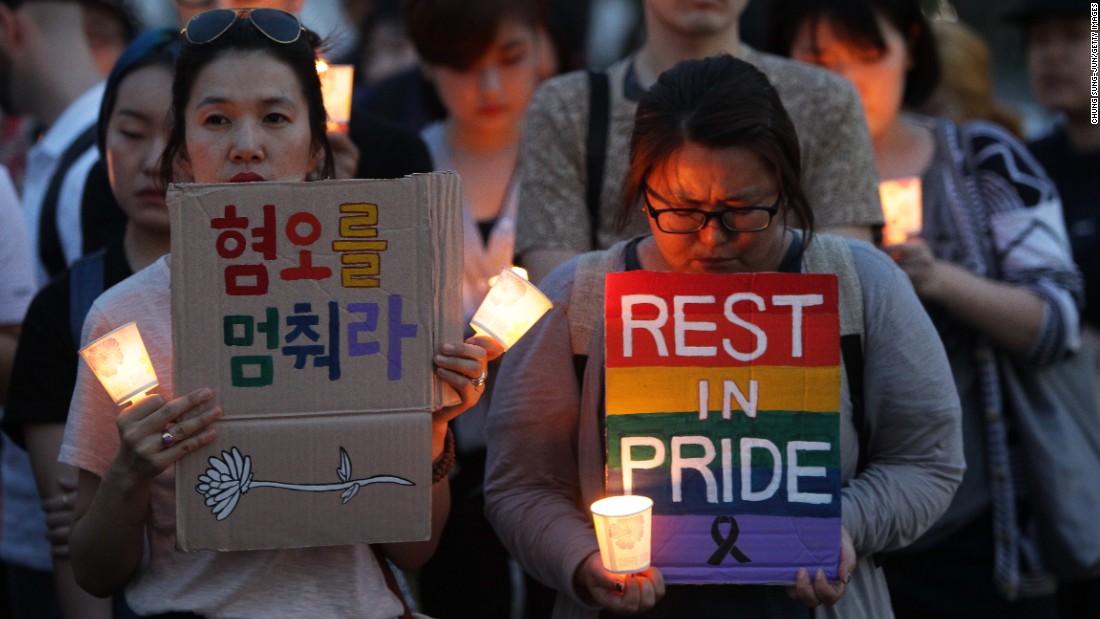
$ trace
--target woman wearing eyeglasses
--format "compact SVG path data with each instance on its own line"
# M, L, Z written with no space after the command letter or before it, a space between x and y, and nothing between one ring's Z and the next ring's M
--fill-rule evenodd
M951 385L944 350L903 272L868 243L812 234L812 217L799 181L800 157L796 133L773 88L759 71L743 61L724 56L684 62L667 71L640 101L635 118L621 219L636 208L647 214L651 232L562 266L542 282L555 307L514 347L503 364L489 415L490 440L486 489L487 513L509 550L529 572L558 591L554 618L594 618L602 612L643 613L647 617L807 617L807 606L817 607L816 616L884 618L892 616L883 576L868 556L912 541L945 509L963 473L958 402ZM838 582L828 582L823 573L801 569L791 574L792 587L712 585L666 586L659 565L635 575L614 575L602 569L588 505L605 495L601 424L604 372L602 307L586 307L585 281L594 271L577 274L582 261L616 271L639 269L693 273L810 272L836 272L859 283L841 282L841 313L850 312L854 301L862 308L863 390L853 398L843 386L841 397L842 540ZM578 365L573 339L589 341L586 361ZM864 423L853 422L853 400L862 395ZM804 231L791 228L785 222L793 214L809 225Z
M183 552L176 550L174 464L213 440L222 414L208 388L184 394L173 392L168 259L164 257L102 295L90 310L82 338L87 342L129 321L138 320L160 382L160 394L118 412L88 369L81 366L60 459L81 469L70 547L75 576L83 588L103 597L125 585L128 604L144 616L263 617L363 617L392 619L403 614L402 601L390 592L370 545L241 552ZM302 181L324 161L330 161L319 81L314 67L316 38L288 13L267 9L247 11L213 10L193 18L187 25L172 87L172 123L162 161L163 181L191 180L198 182ZM448 420L478 401L488 356L480 345L459 343L446 345L435 358L437 374L460 394L463 403L437 412L433 418L433 457L442 473L432 487L432 539L426 542L383 545L382 552L401 568L415 567L428 559L450 504L444 468L453 454L445 451ZM331 164L320 169L323 177L331 176Z

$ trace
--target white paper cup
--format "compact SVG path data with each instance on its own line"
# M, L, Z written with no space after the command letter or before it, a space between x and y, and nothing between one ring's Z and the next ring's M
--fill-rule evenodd
M508 349L526 333L553 305L548 298L530 282L505 266L471 320L471 325L477 333L491 336Z
M322 89L323 102L328 116L329 130L345 131L350 118L354 79L354 65L328 65L325 69L319 72Z
M131 322L104 335L79 351L115 403L120 406L126 402L158 386L158 379L153 368L136 323Z
M618 574L637 573L650 567L651 545L651 526L653 501L648 497L636 495L624 495L605 498L595 502L591 506L601 559L604 567L607 571Z
M883 230L883 244L890 245L905 243L910 237L919 235L922 229L922 186L920 178L912 177L880 182L879 189L885 224Z

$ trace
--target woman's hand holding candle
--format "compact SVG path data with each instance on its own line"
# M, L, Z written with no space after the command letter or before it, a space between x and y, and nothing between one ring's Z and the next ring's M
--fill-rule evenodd
M170 401L159 395L151 396L126 409L119 415L117 422L120 439L120 450L112 466L123 476L149 481L186 455L211 443L217 434L211 425L222 416L222 410L213 400L213 393L207 388L202 388Z
M618 614L635 614L651 610L666 592L663 576L659 569L650 567L643 571L631 574L613 574L604 568L599 552L592 552L578 567L574 574L574 585L582 599L590 599L605 609Z

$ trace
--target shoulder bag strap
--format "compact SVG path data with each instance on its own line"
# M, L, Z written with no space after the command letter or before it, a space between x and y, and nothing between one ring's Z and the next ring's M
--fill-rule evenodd
M74 343L80 346L83 326L87 314L96 298L104 291L105 281L105 258L106 248L102 248L83 257L74 263L69 273L70 289L70 328Z
M95 131L96 127L92 124L68 146L61 156L49 183L42 205L38 234L39 242L39 255L50 276L55 276L65 269L66 263L58 229L57 213L60 190L69 169L76 160L94 145L96 137Z

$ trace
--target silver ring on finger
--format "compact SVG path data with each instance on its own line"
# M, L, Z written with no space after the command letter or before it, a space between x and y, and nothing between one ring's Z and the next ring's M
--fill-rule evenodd
M475 388L479 389L479 390L483 388L485 384L487 376L487 371L483 369L481 373L478 377L471 379L471 382Z
M168 431L164 431L161 435L161 441L162 445L166 447L171 446L175 442L176 438L173 434Z

